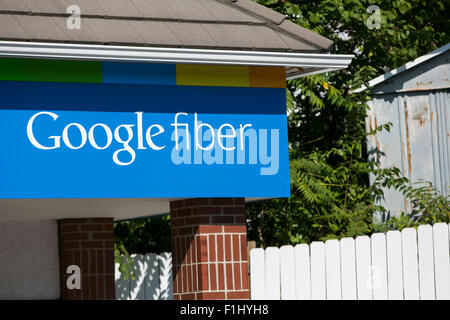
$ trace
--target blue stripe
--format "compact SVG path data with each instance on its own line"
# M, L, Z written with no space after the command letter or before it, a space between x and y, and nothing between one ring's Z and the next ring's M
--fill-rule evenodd
M176 65L162 64L133 63L102 62L103 78L103 83L141 84L151 84L172 85L176 85Z
M286 102L285 89L281 88L212 87L198 86L151 85L133 84L103 84L69 83L22 82L0 81L0 109L39 110L105 111L116 112L131 112L140 111L154 113L167 113L186 112L190 113L251 114L286 114Z

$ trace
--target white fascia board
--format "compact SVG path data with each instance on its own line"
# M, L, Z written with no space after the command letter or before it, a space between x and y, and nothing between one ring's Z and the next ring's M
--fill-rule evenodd
M230 65L282 66L287 67L309 67L320 68L324 70L334 69L334 70L346 68L353 59L353 55L318 54L274 52L246 51L198 49L167 48L120 46L52 43L4 41L0 41L0 57L11 57L57 59L129 62L164 63L189 64Z

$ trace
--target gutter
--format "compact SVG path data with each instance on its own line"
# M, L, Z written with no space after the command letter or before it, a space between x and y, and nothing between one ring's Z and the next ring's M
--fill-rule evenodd
M299 68L299 73L290 74L289 79L346 68L352 60L355 55L345 55L310 53L271 52L251 51L222 50L200 49L121 46L54 43L34 42L0 41L0 57L59 59L103 61L160 63L189 64L226 65L267 66L283 66L289 68Z

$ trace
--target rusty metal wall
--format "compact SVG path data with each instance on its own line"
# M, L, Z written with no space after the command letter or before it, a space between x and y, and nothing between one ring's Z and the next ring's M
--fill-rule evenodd
M397 74L375 85L372 89L372 100L368 103L370 107L366 120L366 130L370 131L390 121L392 125L390 132L384 130L373 136L368 136L368 144L369 158L376 159L382 168L397 167L412 183L419 180L430 181L443 194L447 196L450 192L450 84L449 80L450 66L450 46L446 45L440 49L441 53L418 64L410 63L397 69ZM401 193L391 190L384 190L384 199L377 199L378 203L389 209L392 215L399 215L401 211L410 212L410 205Z
M383 130L374 136L369 136L368 143L369 156L379 160L380 166L384 168L396 166L412 181L422 180L429 181L445 195L449 195L450 179L450 89L444 90L416 91L376 95L370 103L371 109L366 120L367 130L371 130L390 121L393 125L389 133ZM390 190L385 190L385 198L380 202L396 216L402 211L409 211L409 203L400 193Z

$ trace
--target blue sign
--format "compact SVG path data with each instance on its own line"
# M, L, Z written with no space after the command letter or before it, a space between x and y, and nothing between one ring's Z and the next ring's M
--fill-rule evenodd
M0 163L0 199L34 198L168 198L199 197L286 197L290 196L287 124L285 105L285 88L207 87L162 85L19 82L0 81L0 133L2 140Z

